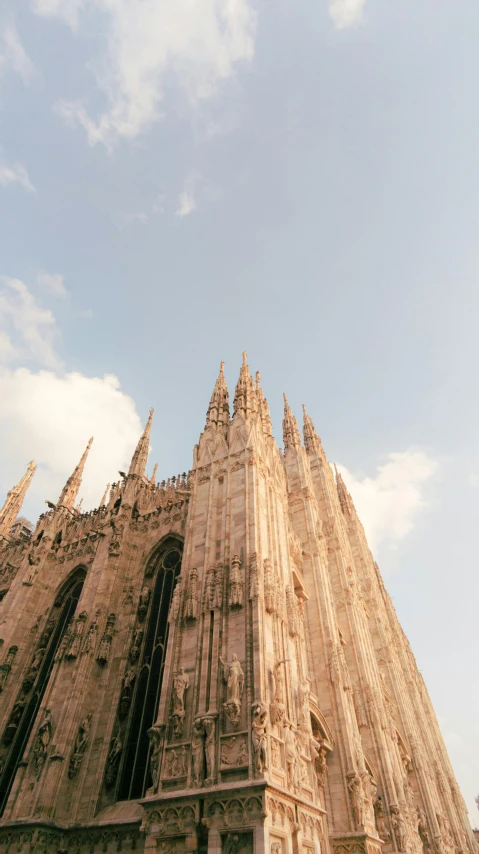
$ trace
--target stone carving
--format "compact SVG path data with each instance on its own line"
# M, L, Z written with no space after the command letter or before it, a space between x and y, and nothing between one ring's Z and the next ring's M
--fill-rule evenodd
M312 758L314 758L314 768L318 785L320 788L324 788L326 780L327 770L327 750L324 743L322 740L318 742L315 738L311 738L310 742L312 750Z
M355 827L358 831L364 829L365 818L363 792L360 776L354 773L350 778L348 782L348 787L350 794Z
M11 743L23 714L27 702L26 697L22 696L16 700L11 713L2 739L4 744L7 745Z
M68 647L70 643L72 635L73 619L72 617L68 622L67 626L59 645L55 657L55 662L62 661L65 651Z
M81 648L82 638L88 616L87 612L83 611L79 615L76 620L69 643L65 651L65 659L72 660L78 657Z
M119 707L119 714L120 718L124 718L128 713L131 703L132 698L133 686L136 676L135 672L130 667L126 672L123 679Z
M260 590L259 570L257 557L256 553L252 553L250 560L250 570L249 593L249 599L253 600L258 599Z
M106 763L105 778L105 784L107 789L112 787L115 782L123 746L120 729L112 738L110 745Z
M135 662L139 656L144 635L143 629L137 628L134 633L132 643L130 650L130 661Z
M73 749L70 759L68 773L68 777L71 779L77 774L82 762L85 751L88 744L91 726L92 714L90 711L85 718L81 722L79 726L78 731Z
M14 659L18 650L18 646L11 646L9 649L4 661L0 667L0 693L1 693L6 683L12 668Z
M46 761L48 749L52 735L52 722L50 710L45 710L43 720L39 726L33 747L33 752L32 767L35 774L39 777Z
M52 618L47 621L47 622L38 642L38 648L46 648L48 644L56 623L54 619Z
M274 613L276 609L275 606L275 599L274 578L272 565L270 559L266 558L264 561L264 590L265 608L268 613Z
M107 664L109 660L113 636L113 632L116 621L116 615L112 613L107 618L105 629L104 633L100 641L97 657L96 659L99 664L103 665Z
M185 600L185 609L184 614L186 620L193 621L197 619L198 613L198 571L194 566L190 572L188 585Z
M291 586L289 584L286 588L286 602L288 625L289 633L291 637L296 637L299 633L299 624L297 603L297 599Z
M282 767L281 756L281 752L280 743L276 739L272 737L271 740L271 756L272 766L279 769Z
M220 563L218 563L215 568L214 573L214 587L212 609L222 609L223 593L223 565Z
M245 737L230 736L232 737L222 739L221 744L221 755L220 757L221 765L229 767L238 766L243 766L248 764L248 751Z
M430 848L430 838L428 830L426 813L421 807L417 807L417 829L424 848Z
M353 691L353 699L356 716L358 727L362 728L367 726L367 719L366 712L361 690L359 685L355 685Z
M291 723L287 723L284 727L284 738L285 754L287 777L288 786L296 792L300 792L302 787L303 769L303 765L301 755L300 743Z
M188 752L186 747L184 744L181 753L175 749L168 750L165 755L165 778L171 778L183 776L187 775L187 758Z
M299 720L301 725L309 729L310 727L310 692L311 680L307 677L300 682L298 691L299 707Z
M214 567L210 567L207 571L206 575L204 595L204 611L210 611L213 607L214 596L215 586L215 572Z
M33 685L37 677L40 666L46 651L45 647L36 650L31 664L23 680L22 685L24 691L28 692Z
M183 668L180 668L173 679L173 687L172 700L173 708L171 718L173 726L173 734L177 737L181 737L183 733L183 729L185 714L185 694L190 685L189 678Z
M254 764L254 769L257 774L262 774L267 768L267 741L266 724L268 713L266 706L261 703L257 702L252 705L252 741Z
M98 619L101 614L101 610L99 609L95 612L95 616L88 630L82 650L82 654L89 654L95 648L98 629Z
M215 742L216 724L215 718L212 716L207 716L203 718L203 722L205 733L205 748L206 770L206 785L211 785L214 783L216 768L216 746Z
M150 772L152 780L152 784L154 791L157 791L160 762L164 739L165 729L164 725L155 725L149 729L147 734L150 740Z
M232 560L230 573L229 590L229 608L240 608L243 604L243 584L240 566L240 559L238 555L234 555Z
M144 586L141 592L139 600L138 611L138 618L140 622L144 621L145 617L147 613L151 595L150 589L146 586Z
M194 722L192 730L191 750L192 754L192 782L193 786L201 786L203 781L205 753L204 752L204 730L203 721L198 717Z
M168 622L171 624L175 623L179 615L181 595L181 581L179 580L175 586L172 598L168 616Z
M397 805L391 805L390 811L391 819L391 823L395 838L398 851L403 852L407 851L407 828L406 823L403 818Z
M282 854L282 845L280 841L272 841L271 843L270 850L271 854Z
M384 843L391 841L391 834L384 813L384 809L381 797L379 795L374 804L374 812L377 831L379 836Z
M238 725L240 719L241 709L241 702L244 685L244 673L236 654L237 653L233 653L231 662L229 663L220 658L223 669L224 680L227 685L227 696L224 704L224 708L228 718L234 726Z

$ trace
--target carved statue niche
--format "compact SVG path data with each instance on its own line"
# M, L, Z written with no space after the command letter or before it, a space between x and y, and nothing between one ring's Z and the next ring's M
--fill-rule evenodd
M301 792L302 787L303 769L303 765L301 757L301 752L300 743L291 723L286 723L283 731L287 776L288 786L293 789L296 793Z
M150 752L150 770L152 781L152 787L154 792L156 792L158 788L158 782L161 754L163 746L165 733L165 725L155 725L149 729L147 733L151 743Z
M112 738L110 745L106 763L105 778L105 785L107 789L111 788L115 782L123 746L120 729L118 728L117 732Z
M366 727L367 725L367 719L365 707L363 698L361 690L359 685L355 685L353 691L353 699L357 722L359 728Z
M259 596L260 588L259 569L258 565L257 554L253 553L250 559L250 570L249 593L249 600L256 600Z
M23 680L22 685L24 691L27 692L31 689L37 677L40 666L46 651L44 647L37 649L34 655L33 660Z
M275 599L274 578L272 565L270 559L266 558L264 561L264 588L265 608L268 613L273 613L275 610Z
M423 844L423 848L427 849L430 848L430 838L428 830L426 813L421 807L417 807L417 827L420 838Z
M365 819L363 795L361 780L358 774L354 773L349 776L348 785L351 801L355 827L356 830L362 830L364 827Z
M39 777L46 761L48 749L52 735L52 720L50 710L46 709L44 716L37 733L33 747L33 752L32 767L35 774Z
M223 565L219 563L215 565L214 576L214 581L213 604L213 609L221 609L223 600Z
M86 611L82 611L76 619L70 642L65 652L65 658L71 660L77 658L80 652L83 633L88 615Z
M130 650L130 661L135 662L139 656L144 635L144 630L140 628L135 630L133 637L132 644Z
M267 741L266 724L268 713L266 706L261 703L257 702L252 705L252 741L254 764L254 769L257 774L263 774L267 767Z
M399 852L405 852L407 849L407 828L405 820L403 818L397 805L391 805L390 811L391 819L391 823L396 841L397 848Z
M14 659L18 650L17 646L10 647L3 663L0 667L0 693L1 693L5 685L12 668Z
M38 642L38 648L46 648L55 627L55 620L52 618L47 621L47 622Z
M178 580L174 589L169 611L168 616L168 622L170 625L176 622L179 615L181 595L181 580Z
M207 776L205 781L206 785L212 785L214 782L216 770L216 745L215 741L216 727L216 719L212 716L207 716L203 718L203 723L205 734L205 746L206 774Z
M82 654L88 654L94 650L96 644L96 640L98 629L98 619L101 614L101 609L99 609L95 612L95 616L92 621L88 630L82 650Z
M150 589L146 586L144 586L141 592L139 600L138 611L138 618L140 622L143 622L147 613L151 595Z
M6 745L11 743L16 732L24 711L28 699L24 696L21 696L15 703L14 705L4 732L2 741Z
M114 627L116 620L116 615L112 613L107 618L104 634L102 636L99 646L96 660L99 664L104 665L108 663L112 644Z
M231 564L229 586L229 607L232 609L237 608L241 608L243 604L243 583L240 566L240 559L238 555L234 555Z
M198 571L194 566L190 572L185 601L185 610L184 612L186 620L191 621L196 620L198 615Z
M236 654L237 653L233 653L231 662L229 663L220 658L221 663L223 667L223 678L227 685L227 695L224 707L227 716L233 726L237 726L240 720L241 710L241 703L244 686L244 673Z
M382 841L386 843L391 840L391 833L388 826L387 821L384 815L384 808L381 796L379 796L374 803L374 810L376 826L378 835Z
M86 748L88 744L91 726L92 714L90 711L85 718L80 723L70 759L68 772L68 776L71 780L76 775L81 765Z
M194 722L192 730L191 748L192 758L192 785L199 788L202 784L204 772L205 752L205 745L204 740L205 732L202 718L197 718Z
M134 682L136 678L135 672L130 667L126 672L123 678L120 700L119 707L119 715L121 719L125 718L128 713L131 704Z
M175 737L181 737L183 733L183 729L185 716L185 694L190 685L189 678L184 669L180 668L173 679L172 706L172 710L171 719L173 727L173 733Z
M206 576L204 592L204 611L209 611L214 607L215 587L215 571L214 567L210 567L207 571Z

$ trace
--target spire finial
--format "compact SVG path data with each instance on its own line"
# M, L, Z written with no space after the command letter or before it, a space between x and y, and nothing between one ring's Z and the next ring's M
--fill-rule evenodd
M158 463L156 463L154 467L153 472L151 477L150 482L152 485L156 485L156 479L158 468Z
M108 495L110 488L110 483L108 483L100 503L99 507L106 506L108 503Z
M319 457L325 461L326 459L323 447L320 439L314 427L312 420L307 412L305 404L302 404L303 412L303 431L304 443L307 453L316 453Z
M235 389L234 408L234 415L241 413L246 418L258 411L258 402L253 379L250 372L247 360L247 353L243 350L242 357L242 363L239 378Z
M293 414L289 405L286 394L283 392L284 406L283 433L284 452L291 448L298 450L301 446L301 439L296 419Z
M33 459L29 464L25 473L20 480L8 493L4 504L0 511L0 535L8 539L12 527L16 519L20 512L25 496L36 470L36 466Z
M81 483L85 464L93 441L93 437L91 437L82 455L78 464L70 477L67 481L62 491L58 500L57 505L73 511Z
M149 444L152 421L155 409L151 408L149 414L142 436L140 438L132 458L128 474L140 477L144 477L149 450Z
M256 392L260 414L263 426L263 430L266 436L272 436L272 425L269 407L261 386L261 379L260 372L256 371L255 377L256 387Z
M226 435L229 425L229 395L224 376L224 361L221 361L219 374L216 381L210 401L206 417L206 427L211 425L221 428Z

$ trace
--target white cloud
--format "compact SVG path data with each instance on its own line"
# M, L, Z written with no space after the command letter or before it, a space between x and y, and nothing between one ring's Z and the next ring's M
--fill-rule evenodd
M0 160L0 186L6 186L13 183L17 183L29 192L35 193L36 191L30 180L27 170L21 163L17 162L9 165L4 161Z
M37 276L38 284L54 297L61 298L65 298L67 295L67 291L64 284L64 277L59 274L42 273Z
M10 25L5 27L0 37L0 75L6 68L11 68L14 72L20 76L25 85L29 85L36 76L35 68L22 45L15 26Z
M189 99L194 103L215 95L222 82L232 75L236 63L253 59L256 22L256 14L251 5L253 0L161 0L143 0L135 3L130 0L90 0L87 7L96 11L105 27L106 48L101 56L87 66L94 76L94 92L103 94L103 106L98 113L93 113L88 99L58 103L57 109L67 122L84 127L91 146L99 142L110 148L121 138L135 138L160 117L167 81L173 73ZM60 17L75 29L84 4L78 0L35 0L33 8L39 15Z
M58 333L55 319L51 311L40 306L25 284L19 279L0 277L3 287L0 291L0 355L4 361L23 358L36 361L49 367L56 367L61 363L55 352L54 346Z
M364 526L371 550L375 552L380 545L387 542L393 546L413 529L418 512L427 505L424 493L424 486L438 470L438 462L423 451L411 448L401 453L392 453L388 455L388 461L377 469L376 477L365 477L351 473L347 468L338 464L338 469L341 473L353 499L358 514Z
M338 29L343 29L358 25L361 21L363 16L363 12L366 0L331 0L329 7L329 13L334 25Z
M178 207L176 212L176 216L183 217L188 215L193 212L196 208L196 201L192 190L186 190L179 194L178 201Z
M1 496L20 478L29 460L34 458L39 467L29 491L29 506L43 512L45 499L55 501L81 455L90 436L94 435L94 441L86 467L80 497L84 497L83 510L98 506L106 484L118 479L118 469L123 470L128 464L142 428L133 400L121 390L119 381L115 376L87 377L79 373L69 373L61 377L50 371L32 372L24 367L13 370L0 369L0 429L2 436L0 447Z

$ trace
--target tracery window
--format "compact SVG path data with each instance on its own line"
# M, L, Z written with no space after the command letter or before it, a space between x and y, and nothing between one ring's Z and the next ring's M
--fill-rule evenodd
M57 651L70 621L75 612L82 589L86 573L84 567L78 567L60 590L37 643L28 669L24 675L21 687L1 738L0 749L0 815L3 814L14 780L18 765L22 758L35 722L53 668Z
M152 577L153 591L149 599L147 616L137 625L133 638L133 645L130 651L130 662L138 641L139 633L143 632L139 654L140 665L134 678L131 705L124 730L123 742L125 746L120 767L119 800L129 800L143 797L148 787L152 785L149 765L150 743L147 733L155 721L160 699L168 638L168 614L175 585L181 571L182 545L176 538L170 537L155 551L147 565L145 573L145 583ZM120 700L119 716L121 720L122 704Z

